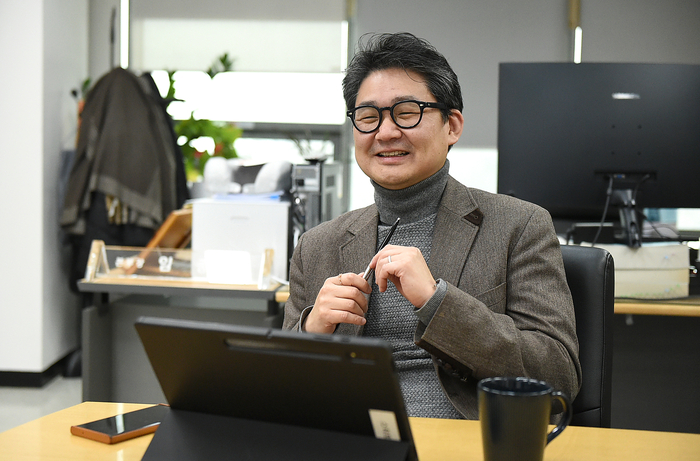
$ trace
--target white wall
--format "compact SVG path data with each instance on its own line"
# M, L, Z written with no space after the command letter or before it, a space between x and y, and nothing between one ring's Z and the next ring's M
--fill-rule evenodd
M591 62L630 62L700 64L700 2L696 0L666 0L662 1L648 0L582 0L581 23L583 30L583 60Z
M78 313L77 298L68 294L65 268L62 264L57 222L57 192L59 153L75 134L75 105L70 103L70 92L87 74L87 0L25 0L21 2L0 2L0 60L3 64L0 74L0 154L3 178L0 182L0 213L3 217L0 238L4 250L0 270L0 370L40 372L78 346Z
M89 75L94 83L102 76L108 72L114 65L119 65L119 61L120 25L119 21L120 15L120 0L88 0L89 6L89 39L88 43L89 57L88 61L89 69ZM111 47L112 10L115 9L114 30L114 46L112 51Z
M42 81L43 63L42 0L28 0L24 2L0 2L0 60L3 64L3 70L0 74L0 137L0 155L3 179L0 183L0 214L3 218L3 225L0 229L0 241L4 250L0 270L0 370L19 370L36 367L41 361L42 259L43 245L42 223L43 123L43 100Z
M45 368L79 346L80 307L77 296L70 293L67 269L69 262L68 255L61 243L62 237L58 223L62 199L59 195L59 175L62 150L74 148L77 134L77 103L70 93L71 89L80 87L81 82L88 76L87 55L88 0L44 0L44 13L43 96L44 102L43 117L43 238L45 245L43 252L43 328L44 336L41 367Z

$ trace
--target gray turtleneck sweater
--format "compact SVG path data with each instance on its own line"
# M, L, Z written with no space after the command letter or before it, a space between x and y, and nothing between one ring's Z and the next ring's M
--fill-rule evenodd
M416 309L401 295L393 284L389 283L387 291L381 294L374 283L366 316L367 322L363 331L364 336L379 337L389 341L393 347L393 355L406 405L408 414L414 416L444 418L462 418L443 393L434 368L430 354L414 344L413 338L417 322L421 321L427 324L445 295L447 285L442 281L438 281L438 288L432 298L421 309ZM440 200L448 179L449 161L442 169L422 182L402 190L388 190L372 181L375 191L375 202L379 211L378 241L382 241L389 231L390 225L400 216L401 221L390 241L392 245L418 247L427 263L429 259L434 226Z

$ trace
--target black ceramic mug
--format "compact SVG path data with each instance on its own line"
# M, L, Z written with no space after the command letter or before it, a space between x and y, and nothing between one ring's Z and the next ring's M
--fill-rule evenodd
M561 433L570 422L572 414L570 401L563 393L556 391L547 383L533 379L521 378L494 377L481 380L478 384L479 416L481 427L485 461L542 461L545 446ZM551 432L547 432L552 409L554 402L560 402L564 409L564 413L560 422Z

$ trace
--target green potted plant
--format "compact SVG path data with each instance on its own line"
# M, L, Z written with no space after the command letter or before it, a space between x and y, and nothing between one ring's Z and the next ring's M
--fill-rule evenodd
M189 119L178 122L174 127L179 140L185 140L181 147L185 164L185 169L188 181L196 182L202 176L206 162L213 156L219 156L228 159L237 157L236 151L233 145L234 141L241 136L242 130L231 123L216 122L206 119L195 119L192 114ZM214 139L214 152L201 151L192 146L192 142L202 137L208 137Z
M193 112L188 119L177 122L174 127L183 155L187 180L191 182L199 181L203 174L206 162L212 157L219 156L228 159L238 157L233 145L236 139L242 135L242 130L232 123L228 122L218 122L206 119L195 119ZM218 73L232 70L233 62L226 52L207 70L207 74L212 78ZM212 153L204 150L200 150L196 147L198 138L212 138L215 147ZM174 85L174 71L168 71L169 87L166 99L171 101L176 100Z

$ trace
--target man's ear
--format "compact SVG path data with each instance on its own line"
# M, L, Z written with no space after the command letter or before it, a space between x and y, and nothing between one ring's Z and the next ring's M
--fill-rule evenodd
M449 129L448 136L449 136L448 145L453 145L458 141L461 136L463 130L464 124L464 120L463 116L461 112L453 108L448 118Z

